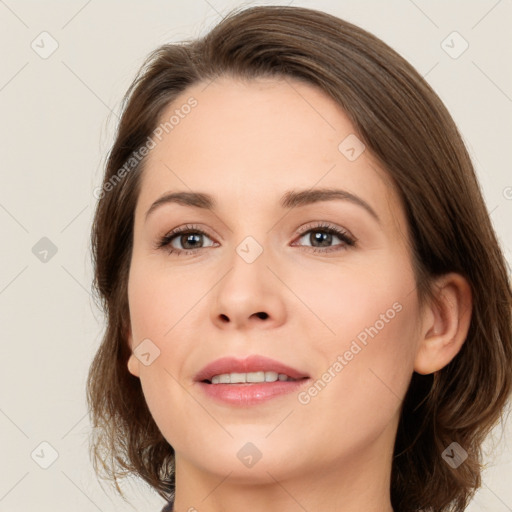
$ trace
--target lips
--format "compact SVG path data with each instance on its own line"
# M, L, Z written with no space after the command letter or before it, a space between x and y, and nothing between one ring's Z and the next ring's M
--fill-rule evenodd
M232 357L226 357L218 359L209 364L197 373L194 379L199 382L206 382L211 383L212 377L217 375L235 373L248 373L264 371L267 372L275 372L279 374L284 374L293 379L299 380L310 377L306 373L286 365L278 361L262 356L257 355L253 355L243 359L239 359Z

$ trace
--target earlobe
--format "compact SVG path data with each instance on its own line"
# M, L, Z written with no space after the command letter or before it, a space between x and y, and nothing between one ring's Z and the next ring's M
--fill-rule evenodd
M132 352L127 362L128 371L135 377L139 377L139 361ZM127 336L127 340L128 346L132 351L132 343L133 339L132 337L131 330L129 330L129 332Z
M470 324L472 309L472 295L470 286L466 279L459 274L451 273L438 278L436 285L437 289L437 300L425 307L421 335L413 369L418 373L424 375L433 373L443 368L457 355L466 339Z
M129 372L136 377L139 377L139 362L136 357L132 354L131 354L128 360L127 364Z

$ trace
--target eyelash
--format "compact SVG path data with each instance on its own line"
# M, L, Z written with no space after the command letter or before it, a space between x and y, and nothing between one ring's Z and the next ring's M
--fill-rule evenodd
M324 232L328 234L335 235L344 243L337 246L322 248L307 246L298 246L314 253L328 253L346 250L350 247L355 247L357 240L346 231L327 223L319 223L312 226L310 225L300 229L299 239L310 232ZM179 249L173 248L170 244L178 235L191 234L197 234L204 235L210 238L208 234L194 225L184 225L173 230L164 236L155 244L155 250L165 249L168 254L177 253L178 256L182 254L187 255L193 254L204 247L192 249Z

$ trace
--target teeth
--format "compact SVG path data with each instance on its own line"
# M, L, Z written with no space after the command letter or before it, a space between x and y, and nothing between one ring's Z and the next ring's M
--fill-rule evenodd
M256 383L282 381L292 381L296 380L284 374L278 374L277 372L269 371L266 372L262 371L257 372L243 373L233 373L216 375L212 377L211 382L213 384Z

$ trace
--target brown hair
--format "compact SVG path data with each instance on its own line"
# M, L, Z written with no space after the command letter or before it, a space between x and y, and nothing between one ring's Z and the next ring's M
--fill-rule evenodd
M191 85L226 75L248 80L259 77L294 78L314 84L335 100L345 111L369 151L387 170L400 195L408 221L419 297L421 301L433 299L432 278L453 271L469 280L473 297L473 311L467 339L458 354L446 367L430 375L413 374L402 407L391 474L391 499L395 512L424 511L462 511L481 483L481 444L501 416L512 387L511 291L505 260L497 242L468 152L448 111L433 90L409 63L375 36L354 25L320 11L295 7L262 6L233 11L203 38L177 44L165 44L151 53L123 99L123 111L114 143L108 156L103 188L94 219L91 239L95 274L94 288L107 315L107 330L89 371L87 393L94 428L91 449L96 470L101 467L122 495L117 478L132 473L139 476L167 500L174 496L174 451L161 434L146 405L139 379L128 373L127 362L130 352L126 337L129 326L127 284L133 238L133 218L145 159L141 159L112 186L122 167L154 131L164 108ZM461 444L469 457L455 470L440 455L453 442Z

